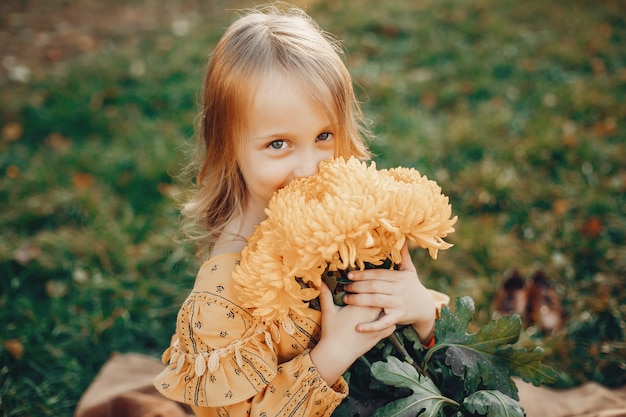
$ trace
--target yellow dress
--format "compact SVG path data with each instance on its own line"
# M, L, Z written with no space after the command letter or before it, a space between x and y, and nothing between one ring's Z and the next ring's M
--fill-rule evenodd
M326 384L311 361L309 351L319 341L321 312L311 309L309 317L292 314L280 324L276 322L265 323L237 304L231 274L241 257L238 252L215 256L201 266L193 289L178 313L176 332L169 347L163 354L163 362L169 365L154 379L154 385L165 397L190 405L197 416L261 416L266 417L291 416L296 417L329 416L348 394L348 385L342 377L332 386ZM446 304L447 296L437 293L443 297L436 299L438 305Z

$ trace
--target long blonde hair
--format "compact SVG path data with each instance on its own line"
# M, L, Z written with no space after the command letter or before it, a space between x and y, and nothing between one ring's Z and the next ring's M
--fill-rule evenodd
M342 59L342 50L339 44L319 27L306 13L295 7L279 3L249 10L229 27L217 45L210 59L203 87L202 108L196 160L192 162L192 169L197 170L196 181L197 189L190 200L183 206L182 214L195 224L202 223L202 233L194 237L200 238L204 247L210 249L226 224L236 216L241 214L245 198L246 187L236 162L237 149L245 134L248 110L261 79L272 71L283 71L297 79L305 92L323 108L327 109L338 130L335 134L335 156L354 156L366 160L370 155L364 140L369 134L360 106L353 89L352 79Z

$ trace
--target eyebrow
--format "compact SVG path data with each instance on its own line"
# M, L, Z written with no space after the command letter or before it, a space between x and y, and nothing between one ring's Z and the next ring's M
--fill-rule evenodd
M254 141L261 141L271 139L287 139L294 135L287 132L273 131L269 131L261 134L261 135L250 138ZM325 126L318 130L316 136L326 132L334 133L334 129L329 125L325 125Z
M259 136L252 137L252 140L259 141L271 139L279 139L284 138L291 135L287 134L289 133L271 132L267 132L269 133L264 133Z

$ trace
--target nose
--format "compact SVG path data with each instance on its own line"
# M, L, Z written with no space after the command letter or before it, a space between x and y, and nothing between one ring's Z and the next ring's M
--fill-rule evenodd
M303 158L297 166L295 170L294 169L294 174L296 178L301 177L308 177L317 173L318 169L319 161L315 158Z
M319 164L323 159L327 158L319 152L312 151L314 152L302 152L297 159L295 168L294 169L294 175L296 178L301 177L308 177L318 172Z

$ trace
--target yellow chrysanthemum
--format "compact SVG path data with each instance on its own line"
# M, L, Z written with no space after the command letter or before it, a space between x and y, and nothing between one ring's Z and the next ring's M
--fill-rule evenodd
M401 167L388 170L377 170L374 162L369 165L354 158L347 160L339 158L322 162L318 173L310 177L295 180L274 194L266 210L267 218L255 230L242 254L242 260L232 275L243 306L252 309L253 314L267 320L282 320L291 310L299 314L307 314L308 302L318 296L324 270L364 269L366 264L379 265L389 258L395 264L400 263L400 250L407 238L428 251L435 260L438 250L448 249L451 245L443 240L454 228L457 218L451 218L451 206L438 185L415 170Z

